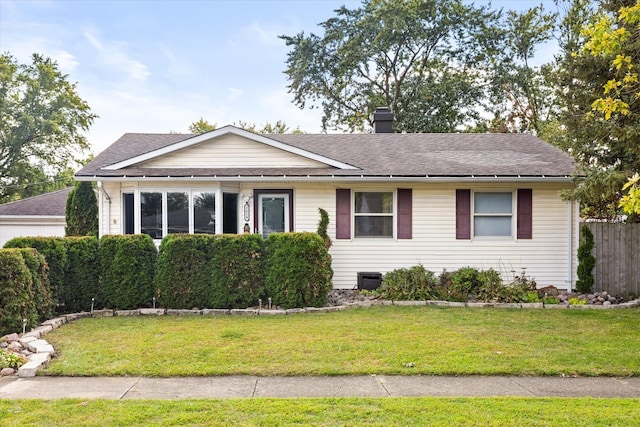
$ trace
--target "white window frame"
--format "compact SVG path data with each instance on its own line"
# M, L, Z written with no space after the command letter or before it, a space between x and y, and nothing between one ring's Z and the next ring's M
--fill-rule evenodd
M141 234L142 225L141 224L141 193L162 193L162 238L153 240L159 241L168 235L168 204L167 193L188 193L188 202L189 234L194 234L194 205L193 200L194 194L201 193L213 193L215 198L215 234L222 234L222 214L221 210L222 202L222 191L218 188L185 188L181 187L177 188L160 189L156 188L139 188L134 191L134 233ZM122 191L122 194L127 193L131 194L132 190ZM124 233L124 220L122 226L122 233Z
M486 239L497 240L495 239L506 240L514 240L516 233L515 234L517 214L516 209L517 197L516 190L510 189L484 189L482 190L472 190L471 205L472 218L471 222L472 238L480 240ZM476 213L476 194L482 194L485 193L496 193L511 194L511 211L509 214L505 213ZM475 222L476 217L510 217L510 235L476 235Z
M386 189L352 189L351 207L352 235L354 239L396 239L397 229L396 231L397 201L397 196L396 189L390 190ZM392 196L392 200L391 213L356 213L356 198L358 193L390 193ZM357 229L356 224L356 217L391 217L392 225L392 232L390 236L357 236L356 233Z

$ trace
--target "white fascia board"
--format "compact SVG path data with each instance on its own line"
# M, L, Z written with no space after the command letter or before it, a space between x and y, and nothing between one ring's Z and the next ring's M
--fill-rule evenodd
M505 183L561 183L572 184L573 180L569 177L554 176L536 177L506 177L502 178L488 177L421 177L392 175L394 176L338 175L325 176L277 175L260 176L250 175L225 175L221 176L212 175L210 176L161 176L139 176L105 177L98 176L88 177L74 177L79 181L127 182L142 181L162 181L173 182L177 181L218 182L360 182L393 182L440 183L476 183L480 182Z
M193 146L208 140L231 134L237 135L284 151L324 163L340 169L353 170L358 168L351 165L326 157L309 152L305 150L288 145L261 135L256 134L230 125L221 128L195 136L159 149L107 166L103 167L104 170L116 170L149 160L180 150Z

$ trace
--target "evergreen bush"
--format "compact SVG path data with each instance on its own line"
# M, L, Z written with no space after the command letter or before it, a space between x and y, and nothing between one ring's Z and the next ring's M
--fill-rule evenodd
M143 234L139 235L106 235L101 238L99 244L100 276L100 302L103 306L116 309L132 309L150 306L154 295L154 285L153 281L157 256L157 250L150 236Z
M581 242L578 248L578 260L576 288L579 293L591 293L594 282L594 278L592 272L596 262L595 258L591 253L594 246L594 238L591 231L587 225L583 224L581 228Z
M211 290L211 278L212 274L211 261L213 254L213 247L216 236L203 234L198 235L170 234L162 240L159 250L155 278L156 297L159 304L164 307L180 309L203 308L210 308L209 301Z
M329 216L326 210L322 209L323 208L318 208L321 218L318 224L317 233L324 240L326 248L328 249L331 247L332 243L331 239L328 234L327 230L329 222Z
M289 308L311 306L322 306L326 304L332 285L331 281L333 274L331 266L331 258L323 240L317 233L303 232L295 233L272 233L266 240L265 250L267 266L265 284L267 296L272 298L273 303L285 309Z
M53 318L56 307L51 294L48 264L44 256L33 248L19 248L18 250L21 254L30 273L32 281L32 287L37 316L39 322Z
M68 282L66 280L65 275L68 265L66 242L64 238L56 237L19 237L6 242L4 248L34 248L45 257L49 270L49 276L51 295L56 307L62 307L61 303L66 292L65 288Z
M215 240L211 267L211 291L209 295L209 303L212 308L245 308L251 305L257 305L259 299L263 296L264 286L263 249L264 241L259 234L248 234L246 235L221 235Z
M98 208L96 196L91 182L87 181L76 182L74 189L69 192L66 203L65 213L66 223L65 232L66 236L91 236L98 237Z
M98 239L93 236L85 236L83 237L69 237L65 238L67 253L67 268L65 272L65 279L66 283L61 296L59 311L67 313L86 311L90 311L92 298L97 298L98 294L99 278Z
M23 319L25 319L27 328L31 328L37 326L38 315L34 298L32 276L20 250L8 249L4 249L0 251L0 336L11 333L21 332L23 327Z

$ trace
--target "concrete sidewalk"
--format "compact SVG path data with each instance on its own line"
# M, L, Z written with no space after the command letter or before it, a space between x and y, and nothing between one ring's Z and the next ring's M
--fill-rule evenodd
M0 399L49 399L70 398L91 399L96 398L117 399L249 398L346 397L414 397L421 396L454 397L501 396L543 397L557 397L640 398L640 378L618 378L502 377L480 376L455 377L439 376L398 376L373 375L365 376L307 377L268 377L246 376L158 378L136 377L36 377L29 378L5 377L0 379Z

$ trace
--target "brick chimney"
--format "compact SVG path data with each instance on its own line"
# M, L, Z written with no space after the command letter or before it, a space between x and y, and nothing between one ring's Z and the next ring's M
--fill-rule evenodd
M394 117L392 111L387 107L382 107L376 109L372 116L372 121L374 129L374 133L393 133L393 123Z

